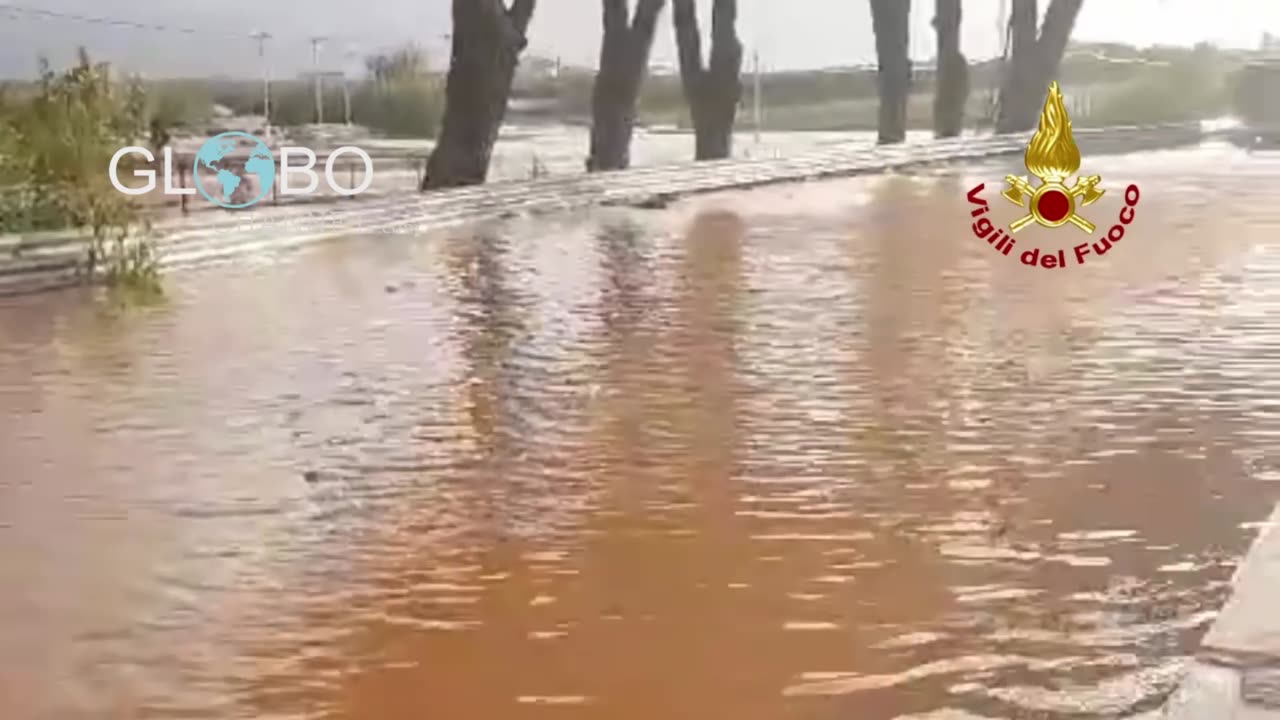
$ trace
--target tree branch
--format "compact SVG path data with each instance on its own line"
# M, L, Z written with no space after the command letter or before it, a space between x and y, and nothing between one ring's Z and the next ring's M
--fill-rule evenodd
M740 72L743 58L743 47L736 32L737 8L737 0L714 0L711 32L712 44L709 62L709 71L712 76L737 78ZM738 96L733 99L736 105Z
M604 43L608 43L612 37L618 34L625 34L629 28L627 0L603 0L603 19Z
M1054 79L1067 46L1078 15L1082 7L1083 0L1052 0L1045 14L1036 48L1038 60L1037 79L1041 85L1047 86L1048 82Z
M510 22L513 29L522 37L526 36L529 24L536 5L536 0L513 0L511 6L506 12L507 17Z
M652 37L655 31L657 19L665 6L667 0L638 0L631 29L633 33L639 33L643 36Z
M650 54L656 29L657 20L666 4L666 0L638 0L628 43L632 63L636 64L636 69L641 77L647 73Z
M681 76L691 107L696 96L703 72L703 55L701 45L701 37L695 0L673 0L673 20L676 37Z

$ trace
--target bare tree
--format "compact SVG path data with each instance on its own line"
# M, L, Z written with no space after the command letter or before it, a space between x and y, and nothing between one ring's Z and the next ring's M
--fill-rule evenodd
M1009 31L1010 35L1010 53L1001 90L995 130L1000 133L1010 133L1030 130L1035 126L1042 103L1049 84L1057 73L1084 0L1051 0L1037 38L1038 0L1012 0Z
M423 190L483 183L486 179L494 145L504 118L519 56L527 44L527 29L537 0L512 0L509 8L504 0L452 0L453 30L451 60L447 78L446 101L442 131L429 160L422 184Z
M698 161L731 157L733 133L737 110L741 97L741 69L743 58L743 48L737 34L737 0L714 0L712 11L711 44L709 62L704 65L699 24L695 0L674 0L673 15L683 88L695 131L695 156Z
M909 56L909 24L910 2L906 0L870 0L878 61L879 109L878 127L880 144L902 143L906 136L907 107L911 84L912 68Z
M603 34L599 67L593 90L593 120L587 170L594 171L626 169L630 164L630 147L636 119L639 94L647 70L658 17L665 6L666 0L637 0L634 19L629 20L627 0L603 0Z
M961 0L936 0L935 16L933 23L937 36L937 63L934 111L934 129L936 137L945 138L958 136L964 128L965 113L970 87L967 60L960 48L960 30L962 18Z

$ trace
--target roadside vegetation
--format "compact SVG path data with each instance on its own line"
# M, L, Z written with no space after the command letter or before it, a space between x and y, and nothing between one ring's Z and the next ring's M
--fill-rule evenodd
M435 138L443 108L442 82L440 76L431 72L425 55L417 46L407 46L387 55L375 55L366 59L367 78L355 91L352 103L353 122L394 138Z
M1251 53L1221 50L1212 46L1140 49L1122 44L1073 44L1066 54L1059 75L1070 100L1089 99L1071 114L1076 126L1178 122L1216 117L1231 112L1235 73L1245 64ZM787 131L877 130L879 105L875 67L801 71L766 72L761 77L765 129ZM546 119L584 125L591 121L592 72L566 66L557 76L530 77L517 82L513 96L544 101ZM692 124L678 74L648 76L640 94L638 107L641 120L648 124L690 128ZM991 127L1001 75L999 59L970 62L969 71L970 92L966 103L965 128ZM907 113L907 126L915 131L933 128L935 77L930 69L915 70ZM751 128L752 77L745 76L740 100L739 125Z
M349 100L352 122L390 138L428 139L436 136L443 108L442 77L431 70L424 52L415 45L407 45L388 53L368 56L365 60L365 76L348 83L344 93L343 80L326 77L322 83L321 108L326 122L345 122ZM273 80L271 84L271 124L282 127L299 127L316 122L316 99L314 82L307 78ZM216 80L202 84L211 108L216 103L236 115L263 115L263 88L260 80ZM181 81L185 84L197 84L201 81Z
M261 113L262 85L251 81L158 80L149 82L114 75L106 63L95 63L83 49L75 65L59 70L42 61L37 81L0 83L0 233L82 232L92 240L83 264L84 276L103 278L112 286L146 291L159 289L158 264L146 214L135 198L116 191L105 172L115 151L127 145L147 145L157 153L179 133L200 130L214 120L219 103L243 114ZM371 56L366 63L368 73L350 95L353 121L393 138L426 138L434 136L443 105L439 78L430 72L423 54L411 46L386 55ZM283 125L303 125L314 120L314 94L311 84L297 81L274 84L272 122ZM344 116L345 105L340 86L325 94L327 118L337 120ZM136 155L123 158L118 173L127 178L138 167Z
M1277 92L1277 71L1280 67L1273 61L1265 64L1259 64L1242 70L1235 75L1232 90L1233 107L1240 118L1249 124L1260 127L1275 127L1280 116L1280 92Z
M1233 111L1232 99L1235 76L1245 63L1242 57L1225 53L1210 45L1202 44L1194 48L1158 49L1147 51L1128 78L1103 88L1087 119L1094 125L1148 124L1195 121L1223 116Z
M0 103L0 233L75 229L89 234L91 241L84 267L86 275L104 277L114 286L159 290L155 249L147 237L147 223L132 199L114 189L105 171L114 153L123 146L147 141L155 117L140 83L112 81L108 66L93 63L82 49L77 64L63 71L56 71L43 62L39 80L32 86L6 89ZM121 175L132 169L122 162Z

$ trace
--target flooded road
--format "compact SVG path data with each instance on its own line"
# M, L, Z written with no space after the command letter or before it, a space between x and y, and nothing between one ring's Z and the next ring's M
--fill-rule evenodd
M1088 265L1053 271L1027 269L972 237L965 192L983 180L992 199L1012 163L705 196L658 211L613 211L503 223L417 238L363 238L297 255L172 275L169 303L117 314L77 293L0 300L0 692L7 718L441 718L472 719L833 718L938 720L1131 717L1156 711L1226 594L1234 565L1280 494L1280 205L1280 161L1208 149L1085 160L1110 191L1088 214L1107 228L1130 181L1144 189L1137 219L1122 244ZM1047 248L1083 242L1076 229L1023 231ZM1003 224L1017 213L992 206Z

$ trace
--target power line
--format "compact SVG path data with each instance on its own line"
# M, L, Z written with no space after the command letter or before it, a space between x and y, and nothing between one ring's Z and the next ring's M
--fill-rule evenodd
M189 34L207 34L225 37L245 37L239 34L213 31L188 27L169 25L161 23L148 23L125 19L102 16L91 16L22 6L6 3L0 3L0 9L7 10L13 13L52 19L68 20L97 25L103 25L136 29Z
M163 23L145 22L125 18L106 16L94 16L68 12L49 10L8 3L0 2L0 11L8 11L13 14L24 15L30 17L57 20L65 20L100 26L107 26L139 30L197 35L203 35L237 39L256 39L256 33L246 33L218 31L208 29ZM308 43L311 38L299 35L291 39ZM346 40L355 41L361 39L343 35Z

